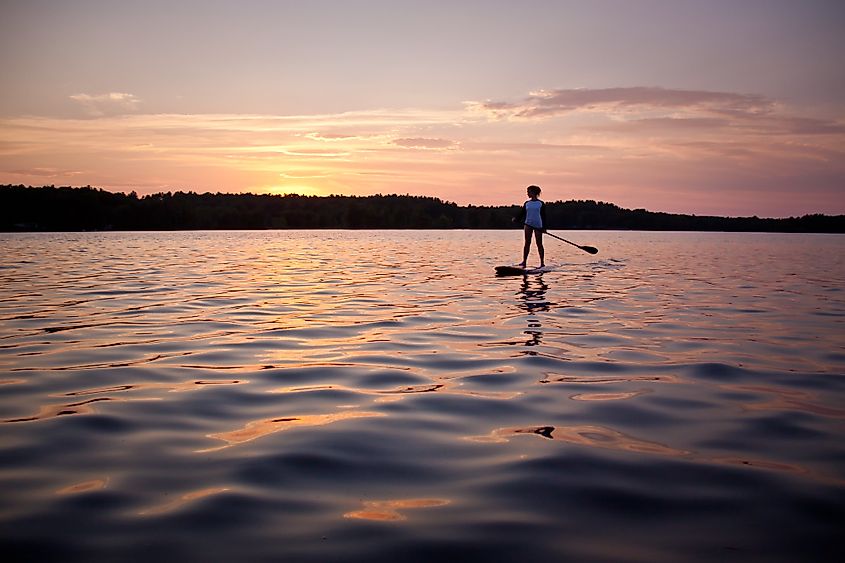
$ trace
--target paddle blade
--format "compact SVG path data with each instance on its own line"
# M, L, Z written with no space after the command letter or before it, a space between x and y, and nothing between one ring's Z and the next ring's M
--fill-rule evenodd
M598 249L594 247L590 246L579 246L581 249L591 254L596 254L598 253Z

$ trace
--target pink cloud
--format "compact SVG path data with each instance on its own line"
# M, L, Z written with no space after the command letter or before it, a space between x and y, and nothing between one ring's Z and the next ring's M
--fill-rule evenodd
M554 151L593 152L605 152L612 149L599 145L528 142L499 142L485 141L483 142L468 142L462 143L462 147L467 150L484 152L515 151L513 152Z
M34 168L8 170L7 173L16 175L40 177L47 178L56 178L70 176L76 176L83 175L84 172L73 170L66 170L54 168L40 167L32 167Z
M447 139L433 138L400 138L393 141L394 144L407 148L426 149L446 149L454 147L456 143L453 141Z
M318 141L338 141L358 139L359 137L355 135L345 134L327 134L315 132L306 135L307 138Z
M482 112L497 118L509 117L530 119L556 116L580 110L589 110L662 109L697 109L719 114L752 116L768 114L774 110L774 102L760 95L723 92L671 89L656 87L618 87L601 89L563 89L541 90L518 102L513 103L497 101L467 102L468 109Z
M845 133L845 124L837 121L820 119L788 116L780 116L766 121L764 124L767 125L770 133L798 135L840 135Z
M141 100L131 93L112 92L104 94L94 95L82 93L69 96L71 99L81 105L86 114L92 117L100 117L108 115L117 115L134 112L140 108Z
M474 108L489 114L455 108L434 110L388 110L306 116L214 114L119 114L90 119L66 119L30 116L0 119L0 173L10 182L88 184L118 189L124 184L143 193L169 189L356 194L400 192L444 197L462 204L502 204L521 198L527 183L541 184L550 199L602 199L630 207L727 214L792 214L815 211L842 212L842 179L845 175L845 125L838 114L793 115L794 108L754 95L635 87L598 90L557 90L534 93L516 102L485 102ZM487 119L493 109L508 119ZM541 119L541 115L560 115L560 119Z

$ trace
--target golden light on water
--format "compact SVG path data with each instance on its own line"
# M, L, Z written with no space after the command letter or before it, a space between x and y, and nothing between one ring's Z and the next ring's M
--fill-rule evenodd
M667 445L637 438L609 428L593 425L577 425L579 426L561 427L546 426L538 427L525 427L501 428L493 431L487 436L469 437L472 441L491 442L505 442L515 435L530 434L536 435L549 439L575 444L611 449L672 456L685 456L691 453L685 450L673 448Z
M58 490L55 494L62 495L78 494L103 489L108 485L108 479L93 479L68 486Z
M228 487L211 487L189 492L181 495L177 498L171 501L140 511L139 514L144 515L157 515L175 510L187 504L200 499L230 490Z
M581 393L570 396L570 399L582 401L600 401L623 400L630 399L648 392L648 390L639 390L639 391L608 393Z
M582 256L549 241L547 258L559 267L534 278L496 278L491 265L512 259L523 241L515 231L270 231L12 234L4 237L9 257L3 286L2 417L7 543L24 541L36 551L122 561L143 545L193 560L388 559L396 553L422 553L420 538L435 538L443 560L493 560L503 553L536 554L535 560L560 560L562 547L576 555L602 553L602 560L623 560L632 543L643 545L642 561L666 549L669 532L692 530L688 554L754 537L760 515L778 512L777 531L804 530L787 538L802 553L820 531L835 538L836 487L841 487L842 401L834 380L842 371L842 237L768 234L595 232L576 235L603 248L600 257ZM624 541L606 542L608 529L624 531Z
M535 278L494 278L493 267L520 259L520 231L449 231L297 229L285 209L262 217L263 231L0 233L0 544L19 561L128 561L540 561L841 560L845 445L844 237L837 235L609 231L575 232L565 238L602 248L590 257L550 239L545 254L553 268ZM9 77L0 100L0 185L86 186L145 197L165 192L260 193L267 207L295 208L300 196L407 194L474 206L518 206L528 184L542 185L544 201L592 200L634 209L697 215L779 217L845 213L845 77L841 70L843 2L728 2L592 2L248 2L67 0L60 2L4 2L0 11L0 75ZM207 204L236 219L250 198L188 198L173 218L201 218ZM100 215L96 195L81 210L35 208L33 214ZM367 212L351 206L331 221L364 225ZM166 226L169 219L152 196L137 203ZM24 216L13 229L44 229ZM576 226L550 215L552 231Z
M338 421L361 418L386 416L382 413L369 411L343 411L345 412L311 415L304 415L274 418L249 422L242 428L222 433L209 434L208 437L224 441L228 444L219 447L200 450L198 452L216 451L234 445L248 442L267 435L292 429L298 427L310 427L327 425Z
M399 500L387 500L363 501L364 508L344 514L345 519L346 518L387 521L397 521L406 520L407 516L399 510L426 508L443 506L451 502L445 499L401 499Z

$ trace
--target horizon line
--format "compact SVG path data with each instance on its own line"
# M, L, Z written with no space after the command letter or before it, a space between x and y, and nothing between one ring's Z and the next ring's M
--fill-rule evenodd
M206 191L202 192L179 189L174 191L158 192L140 195L133 189L129 191L123 190L113 190L91 185L77 186L66 185L58 187L54 184L38 186L22 184L0 184L0 188L21 187L28 189L44 189L48 188L59 189L65 188L74 190L87 189L97 190L115 194L119 193L129 196L134 193L136 198L143 199L167 194L174 195L179 193L198 196L233 196L276 197L280 198L291 197L314 199L344 198L351 199L363 199L375 197L402 197L426 199L432 199L447 205L453 205L459 208L498 208L519 207L520 204L478 205L472 204L461 204L432 195L416 195L408 193L377 193L364 195L358 194L347 195L341 194L301 194L293 192L281 194L276 193L232 192L219 191L215 192ZM624 211L644 211L650 213L680 216L708 218L777 220L796 219L817 216L833 218L845 218L845 214L829 214L817 212L777 217L761 217L757 215L704 215L693 213L679 213L653 210L642 207L634 208L626 208L612 202L592 199L574 199L545 201L546 204L589 203L612 206Z

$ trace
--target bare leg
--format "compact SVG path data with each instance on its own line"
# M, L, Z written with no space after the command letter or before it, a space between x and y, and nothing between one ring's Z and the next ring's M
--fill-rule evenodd
M544 256L544 248L543 244L542 235L543 235L542 230L537 229L534 232L537 246L540 259L540 267L545 267Z
M523 267L525 267L527 263L527 259L530 251L531 238L533 229L531 227L525 226L524 229L524 238L523 259L521 265Z

